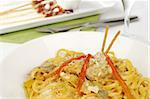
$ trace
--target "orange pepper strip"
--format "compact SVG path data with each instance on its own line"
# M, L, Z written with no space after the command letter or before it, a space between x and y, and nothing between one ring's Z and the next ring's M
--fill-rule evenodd
M106 58L107 61L112 70L113 75L115 78L116 79L117 79L122 87L124 92L128 99L134 99L134 97L132 96L130 91L128 87L124 81L119 74L116 67L115 68L114 64L110 58L107 54L105 54Z
M90 54L88 54L87 58L85 60L80 73L77 86L77 90L80 95L82 94L80 91L81 88L85 80L86 72L88 63L89 63L91 57L92 59L92 55Z
M70 63L75 60L79 60L86 57L87 56L83 55L81 56L76 58L72 58L66 61L56 70L51 74L53 74L59 76L60 76L61 71L65 68L63 67L65 67Z

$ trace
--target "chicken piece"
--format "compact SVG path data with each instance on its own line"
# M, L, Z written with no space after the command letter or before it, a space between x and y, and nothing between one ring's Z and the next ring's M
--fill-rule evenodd
M72 86L76 88L77 86L78 77L76 75L67 73L61 72L60 76L62 80L66 81L72 85Z
M89 80L97 80L105 77L111 73L111 69L107 64L106 59L105 61L105 56L103 54L99 53L98 53L94 56L94 60L93 58L92 62L90 62L90 64L87 70L87 71L86 75Z
M81 70L83 63L83 59L76 61L70 63L64 70L66 72L78 75L80 75L78 74L82 71Z
M108 92L104 90L100 87L99 83L95 83L90 81L86 79L83 85L82 84L81 93L82 91L85 95L80 99L108 99Z

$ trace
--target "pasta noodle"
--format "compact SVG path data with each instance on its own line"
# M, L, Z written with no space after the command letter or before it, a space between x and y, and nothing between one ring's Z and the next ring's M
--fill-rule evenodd
M84 82L80 90L84 93L81 95L79 95L76 88L77 87L78 77L80 73L82 66L84 63L84 59L76 60L73 61L66 66L61 72L59 77L53 76L47 77L48 74L53 72L60 67L60 65L69 59L78 57L82 55L84 55L84 53L66 50L67 49L60 49L54 58L51 58L46 61L40 66L33 69L30 73L27 78L24 82L24 88L27 99L127 99L127 97L124 92L122 87L120 84L114 77L111 69L107 63L106 58L104 54L99 52L90 59L87 69L86 73L86 77ZM120 75L127 85L131 93L134 97L136 99L147 99L150 95L150 79L148 78L143 77L132 64L130 60L126 59L121 59L116 57L114 52L109 52L108 54L112 60L116 67Z

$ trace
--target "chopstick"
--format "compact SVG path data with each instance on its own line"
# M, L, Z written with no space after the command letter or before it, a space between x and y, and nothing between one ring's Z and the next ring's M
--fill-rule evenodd
M112 40L107 49L105 52L107 54L111 48L117 38L120 34L120 31L118 31Z
M120 31L117 32L113 38L111 42L105 52L104 51L106 42L109 29L109 27L107 25L106 28L105 33L103 41L102 50L101 48L102 53L107 54L110 50L117 38L120 34Z
M104 50L105 46L108 33L109 28L107 24L106 27L104 38L102 47L101 51L104 52Z

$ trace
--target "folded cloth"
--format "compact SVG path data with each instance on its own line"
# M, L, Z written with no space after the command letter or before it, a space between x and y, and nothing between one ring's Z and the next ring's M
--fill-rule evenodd
M52 33L41 33L36 31L37 28L46 27L55 27L64 26L65 24L69 25L76 24L80 24L88 22L92 22L100 20L99 19L99 15L92 15L94 16L90 16L82 18L71 20L63 22L52 24L47 25L34 28L23 30L10 33L6 34L1 34L0 37L0 41L2 42L17 43L23 43L29 41L33 39L47 35L49 35ZM96 29L94 28L88 28L83 30L86 31L86 30L89 31L89 30L91 31Z

